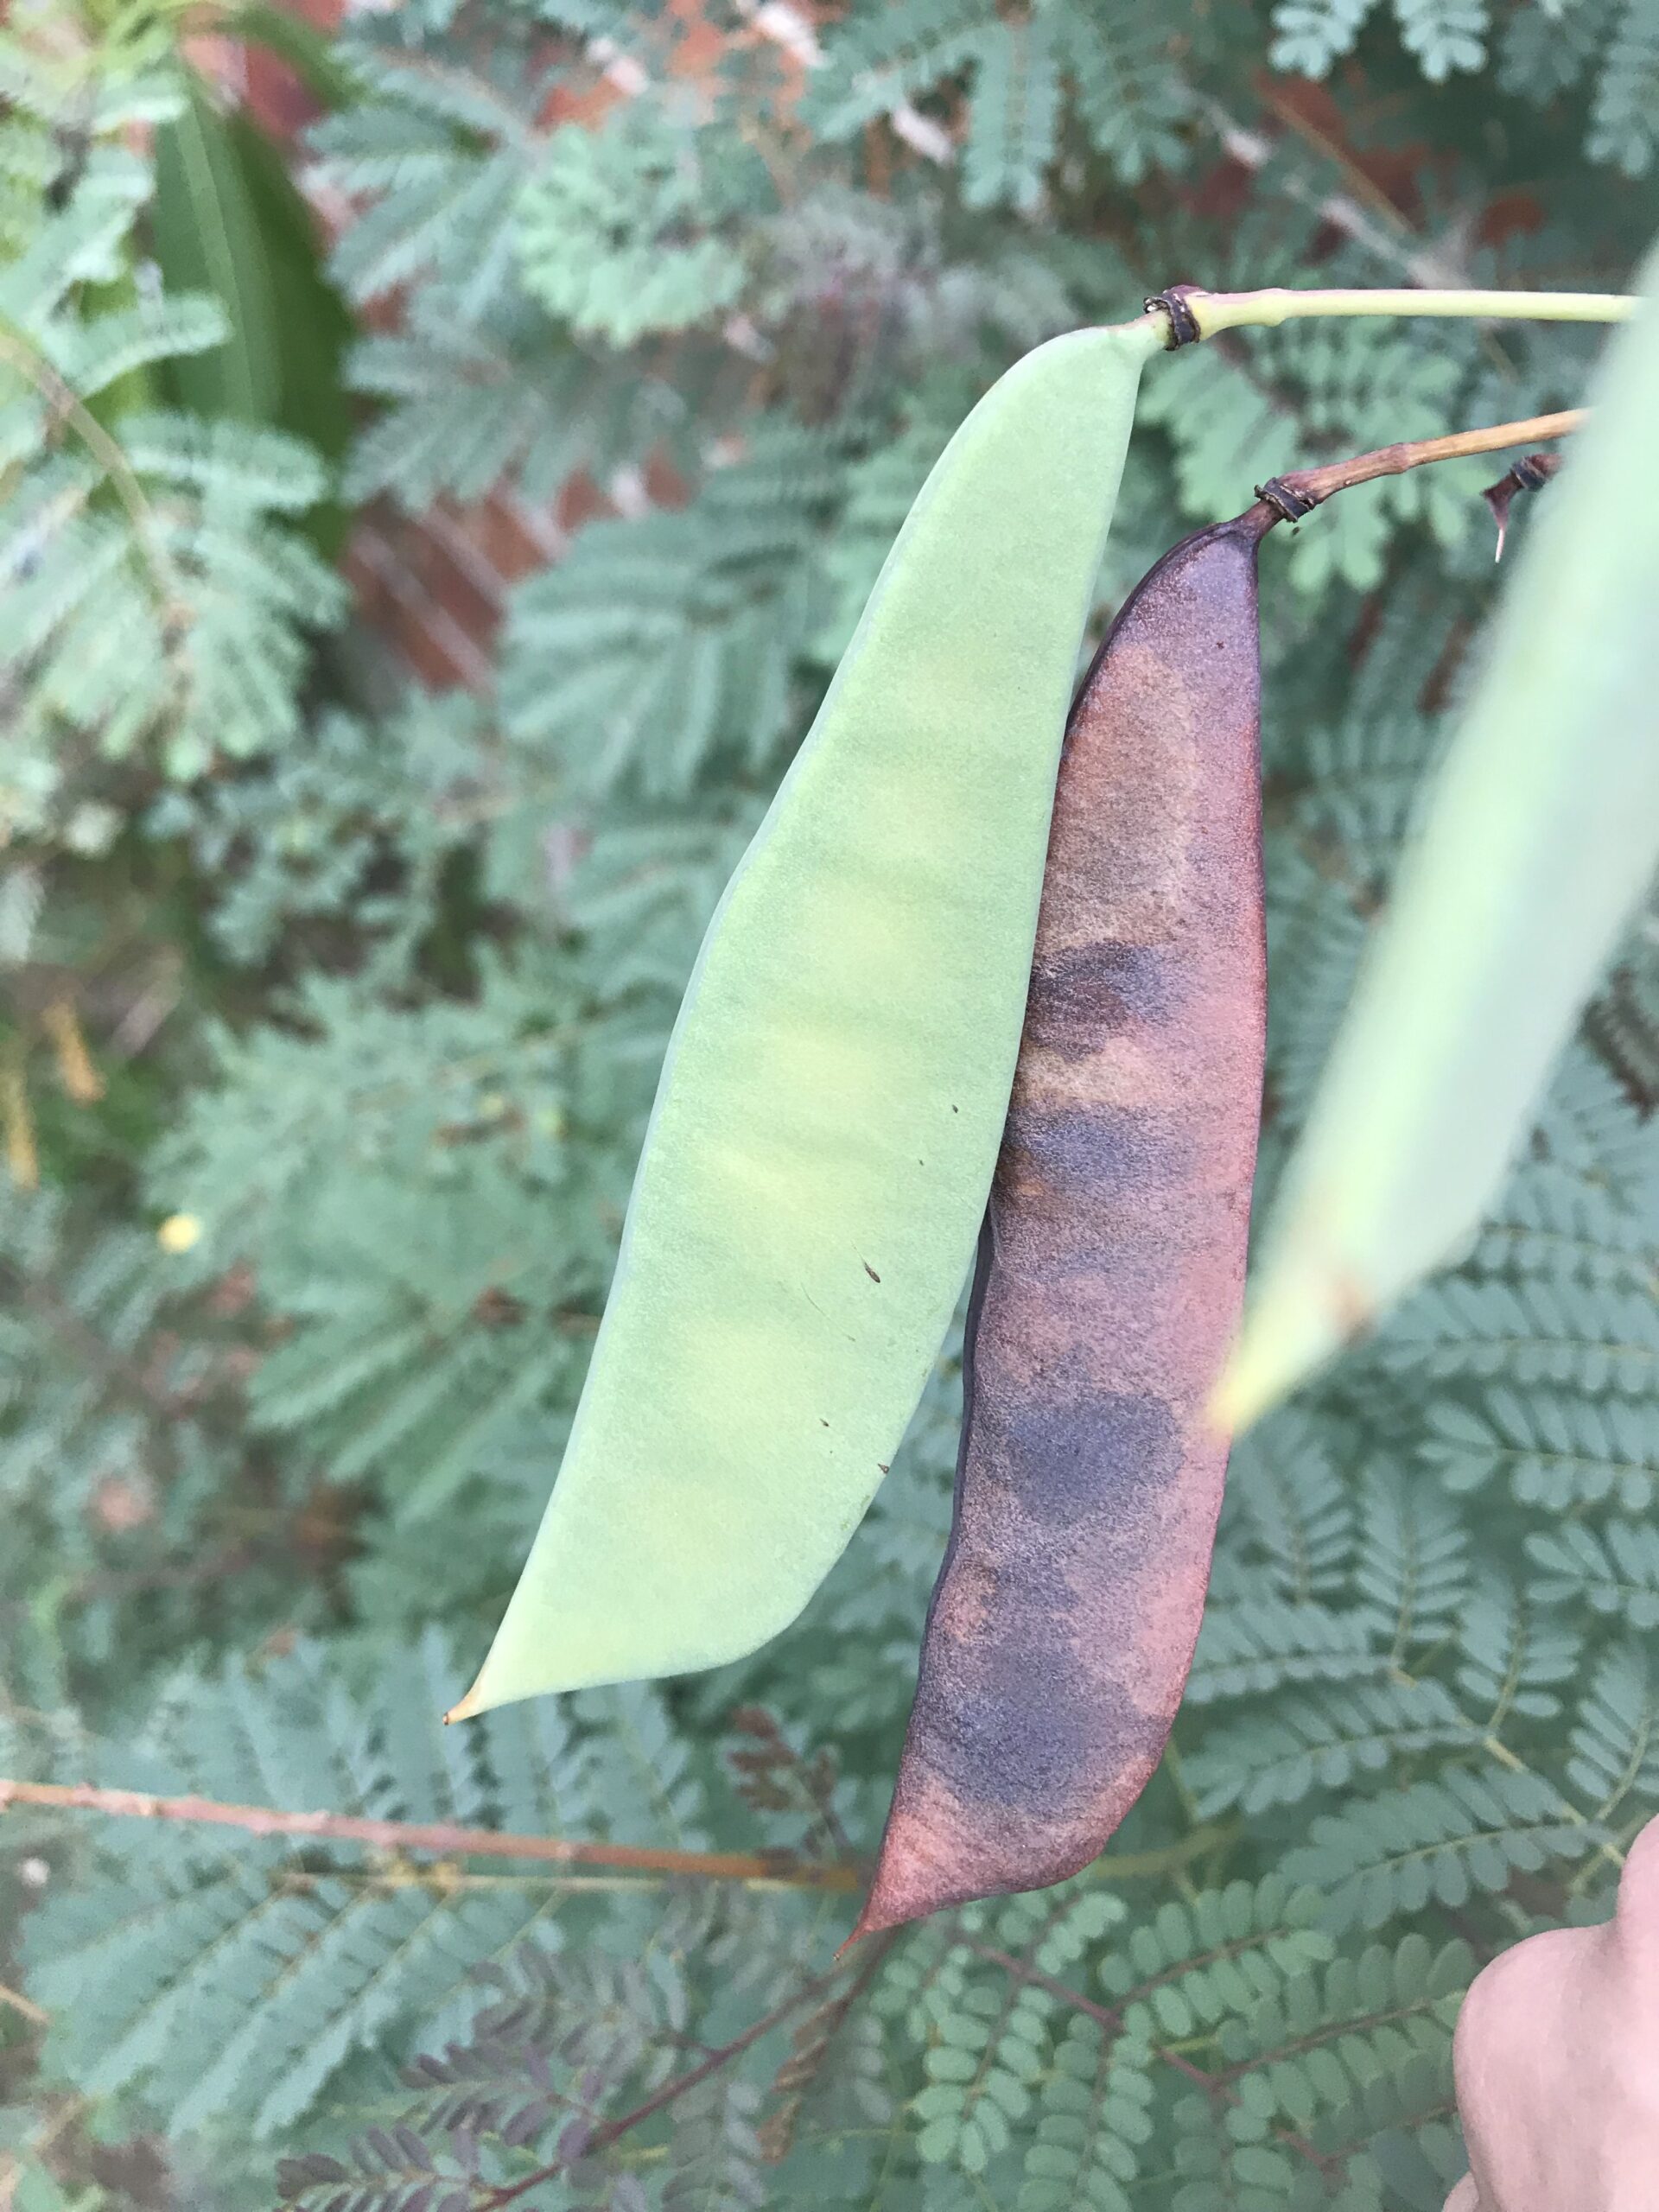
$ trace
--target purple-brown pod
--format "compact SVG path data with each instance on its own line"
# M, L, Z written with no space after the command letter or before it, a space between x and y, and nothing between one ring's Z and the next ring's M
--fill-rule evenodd
M1158 1765L1185 1686L1204 1603L1228 1450L1205 1408L1239 1316L1261 1099L1266 989L1261 842L1256 548L1278 516L1267 504L1187 538L1151 569L1122 609L1078 693L1062 754L1020 1058L974 1281L964 1358L964 1404L952 1533L926 1624L917 1694L861 1935L971 1899L1057 1882L1097 1856Z

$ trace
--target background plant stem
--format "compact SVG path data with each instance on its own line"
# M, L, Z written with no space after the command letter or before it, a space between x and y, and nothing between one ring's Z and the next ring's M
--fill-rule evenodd
M861 1885L859 1871L852 1865L798 1866L785 1854L701 1853L512 1834L445 1823L424 1824L226 1802L195 1796L162 1797L125 1789L0 1780L0 1813L14 1803L232 1827L257 1834L353 1842L383 1850L429 1852L458 1858L484 1856L601 1866L736 1881L777 1880L792 1886L852 1891Z

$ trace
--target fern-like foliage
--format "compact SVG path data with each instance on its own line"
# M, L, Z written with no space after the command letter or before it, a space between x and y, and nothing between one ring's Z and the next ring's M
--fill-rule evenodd
M969 206L1009 205L1030 213L1036 207L1068 106L1085 137L1126 183L1137 183L1149 170L1179 162L1184 148L1177 127L1191 103L1173 54L1170 29L1151 8L1098 5L1098 0L1064 0L1021 21L1007 21L979 0L911 0L900 9L865 10L834 40L809 112L823 136L836 140L882 115L909 120L919 99L965 77L971 87L962 154L964 197ZM921 142L938 153L949 147L942 135Z
M0 1560L0 1637L26 1682L49 1654L44 1682L29 1686L22 1702L54 1707L120 1658L134 1679L184 1644L248 1624L321 1618L314 1598L298 1602L250 1529L279 1529L300 1496L246 1457L238 1429L238 1378L247 1356L241 1318L227 1300L215 1316L170 1281L147 1228L102 1224L56 1193L0 1190L0 1501L10 1537Z
M488 54L424 55L391 42L361 41L351 47L348 58L365 95L315 129L314 181L360 203L334 257L334 271L353 298L375 298L413 280L424 283L463 324L477 323L512 296L514 270L509 218L534 170L537 116L557 88L557 67L529 66L516 40Z
M537 981L495 969L481 1002L404 1014L374 1005L356 985L314 983L297 1013L305 1028L222 1040L224 1077L263 1098L257 1127L207 1109L170 1150L157 1178L164 1203L200 1224L201 1236L181 1269L206 1274L258 1248L264 1294L290 1320L290 1334L263 1360L251 1387L258 1425L301 1437L332 1480L381 1482L402 1516L428 1516L554 1407L570 1407L592 1339L626 1186L626 1154L605 1160L571 1141L588 1046L572 982L556 969ZM581 1230L552 1247L534 1232L534 1193L567 1192ZM649 1100L644 1070L629 1078L626 1126ZM404 1195L411 1172L428 1183L427 1205L411 1217ZM538 1450L525 1468L527 1515L546 1465ZM319 1079L334 1088L334 1109L323 1118L315 1111Z
M1441 81L1453 73L1478 71L1485 62L1489 11L1484 0L1393 0L1400 41L1431 82ZM1339 57L1351 51L1375 0L1281 0L1274 15L1279 35L1273 51L1277 65L1313 77L1323 77Z
M1530 2L1513 12L1505 22L1500 46L1499 80L1505 90L1541 104L1576 85L1607 35L1613 9L1603 0L1589 0L1588 5L1553 15L1547 6Z
M1433 1427L1425 1445L1426 1455L1455 1490L1474 1489L1501 1470L1521 1503L1560 1512L1576 1505L1599 1505L1612 1497L1633 1510L1649 1504L1659 1480L1659 1437L1644 1403L1618 1399L1586 1399L1548 1389L1523 1395L1503 1387L1483 1394L1478 1407L1451 1400L1435 1408Z
M1596 87L1588 151L1592 159L1608 163L1631 177L1644 175L1652 167L1656 153L1654 105L1659 89L1659 13L1648 0L1625 0L1606 51Z
M728 147L709 173L710 149L699 133L638 102L620 107L596 130L569 124L552 134L540 165L519 202L518 238L524 283L531 295L575 331L626 346L648 332L682 330L734 306L745 284L744 263L721 234L721 223L736 218L766 181L763 167Z
M52 764L66 729L116 760L155 744L176 777L198 777L216 757L261 752L293 734L305 635L339 619L339 585L288 524L321 496L323 474L304 446L271 432L229 436L215 425L134 404L156 366L221 343L227 328L218 302L195 295L168 298L136 284L134 232L151 189L151 173L123 141L178 114L183 92L164 71L105 81L12 35L1 61L10 99L0 166L37 182L37 196L12 208L13 244L0 278L0 463L13 474L0 550L8 615L1 668L12 691L12 768L35 816L61 774ZM94 315L81 312L89 289L111 302Z
M25 5L0 44L0 1777L207 1797L244 1827L14 1804L0 1824L0 2198L28 2212L269 2207L272 2180L304 2212L499 2212L504 2200L637 2212L802 2203L890 2212L1438 2212L1460 2169L1448 2037L1468 1977L1522 1932L1605 1914L1624 1853L1659 1805L1654 1675L1659 966L1638 916L1490 1217L1443 1273L1234 1453L1206 1618L1170 1756L1099 1864L1058 1887L836 1952L885 1814L950 1513L962 1379L958 1328L863 1529L789 1635L713 1675L436 1725L496 1623L553 1478L605 1294L662 1052L708 917L807 727L915 493L973 402L1020 353L1169 283L1618 286L1645 244L1642 202L1605 184L1651 163L1652 0L1315 0L1170 13L1142 0L855 0L836 9L436 1L353 11L325 39L254 9L237 28L285 45L326 110L294 154L321 224L253 220L276 160L181 13ZM1376 483L1263 547L1265 847L1271 988L1260 1203L1294 1142L1484 638L1494 582L1480 464ZM1594 333L1357 321L1249 333L1151 365L1085 652L1143 571L1195 520L1238 512L1268 474L1400 439L1577 404ZM476 637L476 696L412 690L322 560L387 502L512 546L505 623ZM188 116L232 145L259 261L177 252ZM620 1866L416 1847L432 1822L632 1848ZM343 374L283 327L325 259L361 323ZM391 1823L361 1837L271 1834L259 1808Z
M769 760L791 712L792 666L823 615L812 554L838 482L835 455L798 431L781 429L760 438L749 457L715 474L693 506L586 531L573 558L524 588L516 603L504 679L504 708L520 742L555 747L587 792L603 797L626 778L648 799L683 798L709 767L722 763L756 772Z
M1613 1520L1599 1534L1572 1523L1556 1534L1535 1533L1527 1541L1529 1557L1550 1576L1538 1584L1538 1594L1548 1601L1561 1602L1580 1597L1599 1614L1620 1614L1632 1630L1645 1634L1659 1624L1659 1543L1652 1529L1638 1523Z
M208 922L216 942L233 961L258 966L282 944L331 929L371 947L376 971L398 974L412 962L442 899L446 868L475 842L480 818L502 820L512 806L500 799L481 758L480 714L464 696L435 699L416 696L382 726L338 712L321 718L308 746L264 762L245 777L163 794L145 823L151 836L188 838L194 863L221 888Z
M679 450L687 429L684 407L671 388L645 368L620 388L578 342L523 315L500 327L460 325L438 312L423 293L399 330L363 338L354 347L348 367L353 386L378 410L352 449L346 487L357 499L387 492L411 512L421 512L445 495L470 501L507 482L533 503L549 500L577 467L596 466L605 474L634 461L660 439Z
M1655 151L1651 117L1656 69L1659 67L1659 31L1649 0L1590 0L1564 10L1535 0L1497 16L1485 0L1391 0L1398 39L1431 84L1484 69L1492 57L1495 29L1499 79L1505 90L1542 105L1578 85L1590 69L1595 74L1590 125L1583 147L1587 159L1639 177L1650 167ZM1276 67L1316 79L1326 76L1338 60L1352 52L1366 23L1377 11L1377 0L1280 0L1273 14L1277 34L1272 51Z
M467 1979L536 1928L556 1946L568 1891L545 1870L474 1882L463 1859L442 1868L386 1866L357 1847L315 1847L160 1826L138 1840L124 1832L98 1890L55 1899L31 1925L38 1982L64 2023L49 2058L103 2089L129 2086L185 2132L236 2114L264 2139L313 2107L353 2052L389 2049L396 2035L443 2007L477 2008ZM305 1811L321 1802L353 1815L588 1834L639 1815L689 1841L699 1835L699 1792L665 1765L644 1766L664 1732L648 1693L595 1696L580 1724L550 1707L516 1713L463 1735L441 1731L437 1715L463 1685L461 1670L430 1636L400 1662L354 1669L308 1649L264 1671L175 1680L143 1738L100 1755L98 1778L122 1786Z

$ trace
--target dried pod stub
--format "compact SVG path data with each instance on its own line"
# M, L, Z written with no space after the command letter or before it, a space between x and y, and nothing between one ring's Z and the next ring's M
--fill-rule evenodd
M1562 455L1555 452L1541 451L1522 455L1501 480L1483 490L1481 496L1490 508L1497 528L1494 560L1501 561L1505 544L1510 513L1515 499L1523 493L1539 490L1561 467Z
M1122 611L1074 705L1062 758L1019 1069L978 1258L964 1362L964 1411L951 1539L927 1620L917 1695L861 1935L976 1897L1040 1886L1073 1873L1097 1855L1158 1764L1185 1685L1204 1603L1228 1447L1204 1411L1240 1312L1261 1097L1266 990L1261 843L1256 551L1280 513L1268 502L1194 535L1155 565Z

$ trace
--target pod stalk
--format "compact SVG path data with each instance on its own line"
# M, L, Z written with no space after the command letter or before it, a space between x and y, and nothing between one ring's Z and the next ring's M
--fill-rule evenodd
M1432 438L1398 442L1350 459L1287 473L1256 487L1257 496L1274 509L1281 519L1296 521L1335 493L1366 482L1408 472L1423 465L1529 445L1573 434L1588 420L1588 410L1580 409Z
M1162 315L1167 325L1166 346L1172 350L1240 327L1277 327L1287 321L1315 318L1376 316L1611 323L1629 320L1641 302L1636 296L1599 293L1549 293L1433 288L1301 289L1275 287L1243 292L1214 292L1185 283L1166 288L1147 300L1147 312Z

